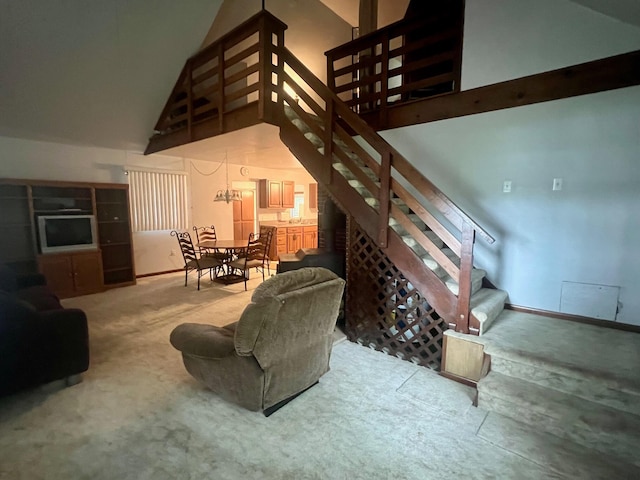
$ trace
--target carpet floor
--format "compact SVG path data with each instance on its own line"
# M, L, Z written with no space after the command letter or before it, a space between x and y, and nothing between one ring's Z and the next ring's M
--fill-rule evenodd
M84 309L88 315L91 341L91 365L82 383L65 389L56 383L0 399L0 479L23 480L52 479L217 479L478 479L491 478L518 479L567 478L535 459L483 438L480 434L488 413L471 406L474 390L438 376L435 372L346 341L337 341L332 352L331 369L317 385L268 418L222 401L186 373L179 354L167 341L173 327L185 321L222 325L236 321L260 280L250 280L250 292L245 292L242 284L223 286L204 281L199 293L192 284L184 288L182 275L171 274L139 280L138 285L63 301L66 306ZM527 442L527 432L512 433L512 442Z

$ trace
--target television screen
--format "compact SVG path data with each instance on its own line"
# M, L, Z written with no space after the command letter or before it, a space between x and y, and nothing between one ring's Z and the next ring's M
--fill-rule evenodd
M59 251L89 249L97 248L95 241L95 218L90 215L61 215L59 216L42 216L38 218L41 244L41 249L43 253L49 253Z

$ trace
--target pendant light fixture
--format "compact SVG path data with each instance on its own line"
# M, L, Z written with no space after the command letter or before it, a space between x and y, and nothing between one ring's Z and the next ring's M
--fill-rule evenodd
M214 199L215 202L225 201L228 205L231 201L241 201L241 196L239 191L237 190L230 189L229 179L228 164L228 157L225 151L226 181L226 190L218 190Z

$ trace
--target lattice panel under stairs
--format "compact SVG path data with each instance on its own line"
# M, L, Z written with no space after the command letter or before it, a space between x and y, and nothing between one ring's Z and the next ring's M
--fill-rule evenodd
M400 272L368 235L362 231L354 220L349 216L348 228L347 275L346 334L350 340L414 363L434 369L440 369L442 354L443 331L447 328L445 322L428 303L423 295L415 289L406 275Z

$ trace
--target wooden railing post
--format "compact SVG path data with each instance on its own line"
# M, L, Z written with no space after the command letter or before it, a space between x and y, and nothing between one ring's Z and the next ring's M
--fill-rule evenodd
M194 140L193 139L192 129L193 117L193 88L192 84L193 74L192 63L192 59L189 59L186 64L187 83L186 87L187 93L187 134L190 141Z
M475 230L468 222L464 222L462 227L461 236L461 244L460 271L458 281L459 288L456 315L457 315L455 327L456 331L462 333L469 333L470 300L471 298L471 275L473 267L473 248L475 240Z
M271 69L267 69L267 64L271 66L271 48L272 42L270 29L268 30L264 15L259 19L258 26L258 73L259 77L258 86L258 118L265 120L266 92L270 92L267 85L267 74Z
M326 106L324 123L325 131L325 136L324 140L325 148L325 159L326 183L330 184L332 180L333 170L333 142L334 124L336 120L334 105L334 99L329 96L325 99L325 106Z
M283 94L284 90L284 66L285 64L283 55L284 41L284 30L282 30L277 32L277 44L276 48L277 62L276 72L277 80L277 115L284 115L284 98Z
M388 244L388 237L390 201L390 183L392 156L390 150L386 149L381 154L380 183L379 212L378 235L378 242L381 247L386 248Z
M381 80L380 105L380 116L379 114L381 128L385 127L387 123L387 116L388 110L387 106L388 96L388 85L389 63L389 46L390 40L388 31L385 31L382 38Z
M220 42L218 46L218 93L218 113L219 131L222 132L224 131L224 123L225 97L224 93L225 85L225 70L224 47L224 42Z

